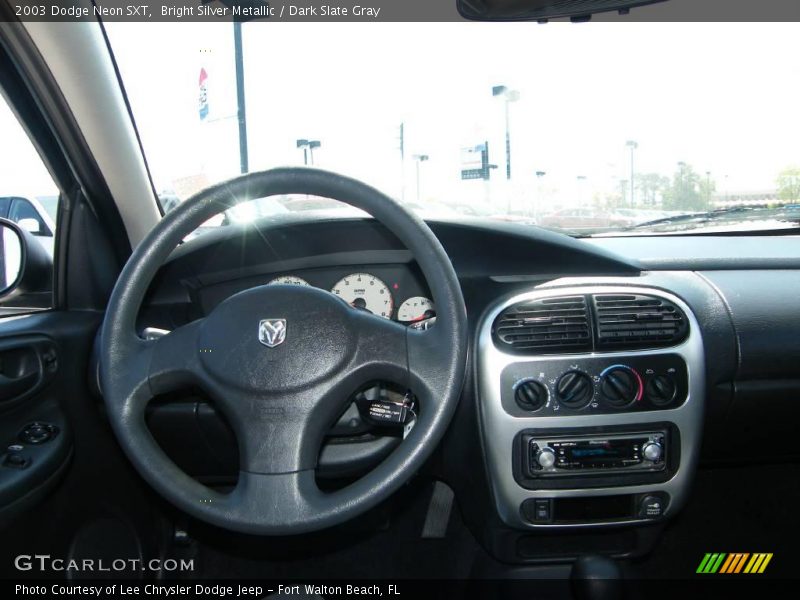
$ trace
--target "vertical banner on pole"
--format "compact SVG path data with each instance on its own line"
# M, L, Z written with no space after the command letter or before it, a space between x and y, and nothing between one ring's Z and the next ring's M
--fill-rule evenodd
M198 103L199 111L199 116L201 121L205 121L209 113L208 90L208 75L206 69L201 67L199 77L199 105Z

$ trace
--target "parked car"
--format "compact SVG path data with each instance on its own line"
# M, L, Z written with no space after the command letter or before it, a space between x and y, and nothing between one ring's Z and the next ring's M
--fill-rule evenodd
M597 209L587 208L568 208L543 216L539 222L541 226L573 231L600 230L604 229L625 227L633 224L630 217L612 212L604 212Z
M167 191L163 191L158 194L158 199L162 209L164 213L169 212L175 208L181 203L181 199L173 192Z
M653 221L667 217L668 215L666 211L653 209L631 208L617 208L613 213L629 221L629 226L636 225Z
M56 225L55 223L58 200L58 196L0 196L0 217L9 219L36 237L51 257L53 257Z

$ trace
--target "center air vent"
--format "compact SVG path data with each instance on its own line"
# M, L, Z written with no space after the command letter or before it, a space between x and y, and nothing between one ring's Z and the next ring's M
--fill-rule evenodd
M523 353L550 353L587 351L592 349L591 329L586 297L582 295L533 300L515 304L504 310L496 319L493 325L493 336L497 345L507 350Z
M599 294L593 296L596 319L596 349L603 350L644 348L674 345L684 340L688 332L688 325L686 317L680 308L668 300L652 296L637 294Z
M641 350L677 345L687 338L689 327L687 317L675 303L654 295L630 293L576 295L544 298L520 302L504 309L493 322L492 333L496 346L508 352L523 354L579 353L594 351Z

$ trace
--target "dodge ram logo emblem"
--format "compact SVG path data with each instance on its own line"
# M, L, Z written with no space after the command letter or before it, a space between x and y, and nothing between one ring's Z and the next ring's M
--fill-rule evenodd
M266 346L272 348L282 344L286 338L286 319L262 319L259 323L258 333L259 341Z

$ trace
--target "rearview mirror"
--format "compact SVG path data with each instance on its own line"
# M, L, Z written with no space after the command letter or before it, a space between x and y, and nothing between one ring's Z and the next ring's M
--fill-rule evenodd
M627 11L632 8L667 1L665 0L457 0L458 10L462 17L475 20L530 20L545 21L558 18L570 18L574 20L581 20L588 19L593 14L612 11Z
M52 292L53 259L41 243L28 231L19 225L9 220L0 218L0 302L12 297L28 293L37 294Z

